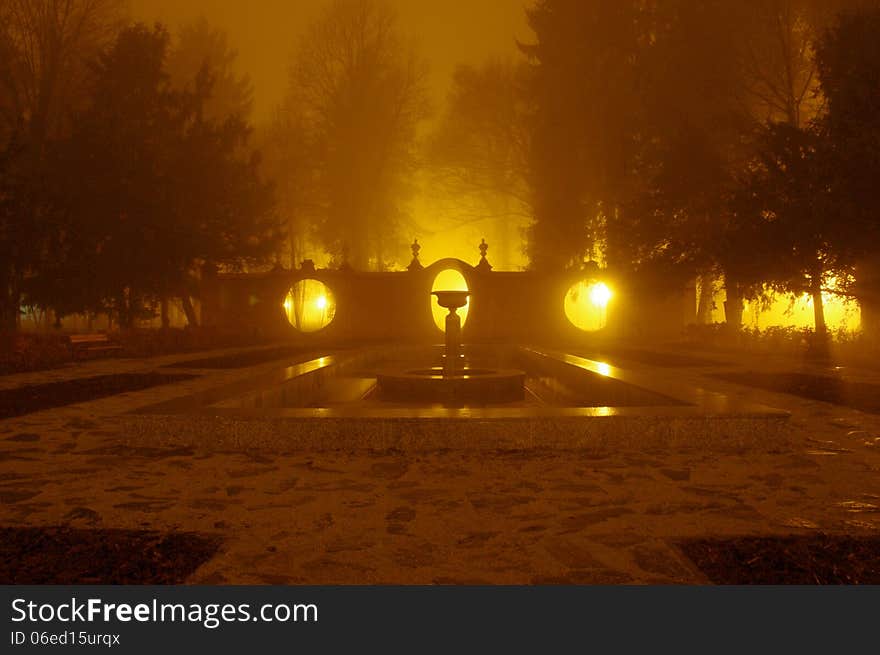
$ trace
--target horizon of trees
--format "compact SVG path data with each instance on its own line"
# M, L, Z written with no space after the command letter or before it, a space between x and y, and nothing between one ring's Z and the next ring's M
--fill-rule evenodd
M751 3L715 0L695 4L684 0L620 0L538 0L527 14L536 40L521 47L530 64L531 148L527 167L536 209L528 246L535 269L553 270L598 261L632 293L645 297L682 287L686 280L698 278L711 295L713 279L723 279L726 288L728 325L740 327L743 300L758 298L768 290L812 297L818 342L826 336L822 293L847 294L861 301L865 328L877 329L876 278L867 273L876 256L877 216L869 193L855 194L851 181L876 178L877 142L868 137L876 130L877 103L876 50L878 3L861 1L767 0ZM848 132L831 130L846 103L862 103L858 121ZM836 108L829 90L844 77L850 90ZM710 299L700 298L701 314ZM858 268L860 285L852 285Z
M426 64L383 0L333 0L292 50L287 99L269 123L252 126L253 84L236 69L236 54L224 33L202 18L175 33L127 23L123 0L0 0L0 311L3 327L14 328L22 304L50 308L57 314L109 311L123 327L145 316L166 315L169 298L181 298L193 323L192 301L201 268L293 267L323 251L333 265L376 271L404 265L413 224L411 199L429 190L450 203L462 224L492 220L504 237L499 253L521 243L533 271L602 268L637 297L663 295L699 279L699 316L706 317L717 279L725 284L727 324L739 328L743 301L772 291L813 297L816 334L824 337L823 292L858 298L866 330L880 330L880 232L873 182L880 177L880 91L872 83L880 68L880 4L875 0L706 0L535 0L526 13L534 38L520 45L520 57L459 66L442 110L436 112L425 88Z
M234 269L265 261L274 252L277 229L272 186L261 176L259 157L250 144L251 128L247 123L252 91L249 80L237 77L231 69L235 56L222 34L202 22L183 28L175 41L164 27L127 23L124 0L0 0L0 305L2 329L16 329L22 305L54 312L57 325L65 315L106 313L122 327L133 327L138 320L159 315L168 326L168 302L180 298L190 324L198 323L192 301L200 268L222 266Z

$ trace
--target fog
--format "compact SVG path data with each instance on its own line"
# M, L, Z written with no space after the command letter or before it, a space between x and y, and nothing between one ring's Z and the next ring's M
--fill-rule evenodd
M876 99L877 0L762 0L755 3L612 0L311 0L296 2L129 0L0 0L0 108L3 289L4 321L18 326L22 307L57 318L94 312L130 325L166 314L169 301L178 299L189 323L196 323L199 281L206 272L258 274L304 268L398 273L412 266L414 240L423 265L450 257L483 270L580 275L566 301L571 322L601 332L615 312L596 315L591 291L604 284L616 301L675 322L684 306L684 324L768 330L814 330L818 338L870 329L878 320L877 140Z
M173 28L204 16L216 27L225 30L239 53L238 70L252 76L255 87L255 119L267 119L284 97L290 60L297 39L326 4L326 0L260 0L256 3L237 0L130 0L133 17L139 20L163 22ZM478 63L493 55L513 55L516 50L515 40L529 38L524 9L528 0L445 0L441 2L394 0L392 4L399 15L402 28L416 39L429 62L432 93L439 101L445 96L455 66L461 63Z

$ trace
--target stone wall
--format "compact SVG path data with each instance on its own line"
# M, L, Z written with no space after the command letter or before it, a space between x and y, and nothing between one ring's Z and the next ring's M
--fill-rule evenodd
M586 333L574 327L564 315L564 297L569 288L586 277L585 273L576 271L552 275L529 272L494 271L455 259L443 259L424 268L395 272L368 272L306 268L293 271L281 270L256 274L224 274L204 277L202 292L202 317L204 325L221 325L268 337L337 342L356 341L396 341L429 342L441 340L442 335L433 322L431 307L435 300L430 294L435 277L446 269L456 269L465 277L470 293L469 314L462 331L465 342L512 342L523 343L543 341L582 342ZM635 336L679 333L684 323L682 295L642 303L627 297L625 290L615 290L615 302L609 307L607 335ZM315 278L332 291L336 303L335 318L325 329L309 334L300 333L289 323L283 305L287 293L296 281Z

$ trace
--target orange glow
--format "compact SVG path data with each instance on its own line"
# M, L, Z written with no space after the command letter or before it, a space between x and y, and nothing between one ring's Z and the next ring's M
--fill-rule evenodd
M584 280L573 285L565 295L564 306L565 315L574 326L585 331L597 331L605 327L607 322L607 308L613 296L612 292L606 284L590 280Z
M458 271L454 269L447 269L439 273L434 280L431 291L449 290L450 291L469 291L467 283L463 275ZM432 296L431 305L433 319L438 329L445 332L445 319L448 314L448 310L441 307L437 304L436 300ZM457 310L457 314L460 315L462 327L465 325L469 310L469 300L468 304Z
M314 332L322 329L331 323L335 315L336 306L330 289L320 281L312 279L306 279L298 282L292 287L284 301L283 306L288 320L293 327L302 332Z
M768 290L764 299L744 302L742 319L744 328L763 330L782 327L801 329L813 329L815 320L812 297L808 294L798 296L775 294ZM857 301L829 292L823 292L822 296L826 322L828 329L833 332L856 333L861 327L861 312ZM725 320L723 307L726 300L726 292L722 287L714 297L714 307L710 321L720 323ZM834 288L835 280L828 280L828 286Z

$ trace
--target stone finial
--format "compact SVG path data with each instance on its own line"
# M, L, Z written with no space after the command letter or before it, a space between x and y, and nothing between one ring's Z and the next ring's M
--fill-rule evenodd
M301 262L300 271L304 273L312 273L316 272L316 268L313 259L305 259Z
M489 248L484 237L478 247L481 254L481 258L476 268L479 270L488 271L492 270L493 267L490 265L487 259L487 252Z
M413 257L412 260L408 266L407 269L411 271L424 269L419 260L419 254L421 247L416 237L411 245L411 249Z

